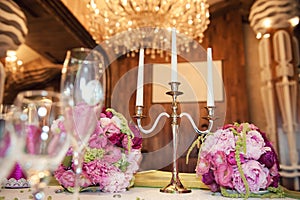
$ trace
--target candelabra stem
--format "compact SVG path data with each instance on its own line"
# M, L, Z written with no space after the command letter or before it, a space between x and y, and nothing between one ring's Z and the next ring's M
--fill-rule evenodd
M178 140L178 124L176 124L172 123L171 126L172 126L173 140L173 161L172 176L169 184L160 190L161 192L170 193L190 193L191 191L191 190L184 187L180 180L178 168L177 152Z
M180 180L179 176L178 167L177 153L178 147L178 135L179 131L178 126L178 120L179 116L177 113L177 108L178 110L177 103L177 96L183 93L178 91L178 87L179 83L177 82L172 82L170 83L171 87L171 91L166 93L172 96L172 112L171 116L172 120L171 126L172 130L173 142L173 160L172 177L170 183L166 186L164 188L160 189L161 192L170 193L187 193L191 192L191 190L184 187Z

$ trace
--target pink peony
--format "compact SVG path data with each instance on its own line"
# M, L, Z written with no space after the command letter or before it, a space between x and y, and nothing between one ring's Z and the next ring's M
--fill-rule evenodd
M213 185L211 184L215 183L215 178L214 174L212 170L207 171L209 172L203 174L202 177L202 182L207 185Z
M255 160L259 159L262 154L265 153L265 147L264 149L265 143L263 138L261 135L258 131L249 131L246 136L246 158L251 159L255 159Z
M237 165L237 162L235 156L235 152L233 151L228 154L230 155L227 155L227 162L231 165ZM245 158L244 158L243 154L240 154L240 159L241 163L244 163L245 162Z
M254 124L244 123L240 124L236 123L234 124L228 124L214 132L207 135L204 140L200 149L198 162L195 170L198 175L202 176L203 183L207 184L213 192L219 191L221 187L227 189L233 189L248 196L245 185L250 188L250 192L256 192L267 189L269 186L278 187L279 181L279 177L278 167L279 169L278 158L271 144L267 139L265 134L258 129ZM246 183L243 182L241 176L246 177ZM242 168L241 175L238 169ZM239 152L239 157L235 156Z
M231 165L223 164L221 165L219 165L214 172L215 180L216 178L216 183L225 187L233 188L232 181L233 167Z
M276 165L276 158L275 158L276 156L274 152L270 150L268 152L267 150L264 154L263 153L259 159L260 163L264 164L267 168L272 168L275 163Z
M212 156L212 161L211 161L214 167L217 168L221 165L227 165L227 159L226 154L222 151L218 151L213 155Z
M201 155L204 156L207 154L213 153L212 152L212 146L213 148L216 144L217 140L215 140L215 136L212 134L208 134L205 138L204 142L201 146Z
M211 166L211 161L212 159L210 154L204 154L205 156L204 158L201 154L199 161L198 160L198 165L196 167L196 174L204 174L208 172Z
M218 129L214 134L214 138L215 142L214 146L211 147L211 153L214 153L221 149L227 154L228 154L235 149L235 137L231 131L227 129L226 130Z
M261 189L265 189L269 186L270 182L270 179L269 170L261 165L258 161L252 160L251 160L247 162L243 164L242 163L242 168L249 186L250 191L253 192L257 192ZM234 187L237 191L241 193L245 193L246 192L245 187L240 176L236 170L236 174L235 172L233 178L233 183Z

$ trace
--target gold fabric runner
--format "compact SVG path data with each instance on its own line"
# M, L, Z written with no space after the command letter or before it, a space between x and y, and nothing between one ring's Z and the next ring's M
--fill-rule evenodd
M170 172L154 170L149 170L151 171L145 171L139 172L135 175L134 186L139 187L163 187L169 184L171 179L172 173ZM182 183L185 187L190 188L194 188L209 189L206 185L202 183L201 178L202 177L197 177L195 173L179 173L179 176Z

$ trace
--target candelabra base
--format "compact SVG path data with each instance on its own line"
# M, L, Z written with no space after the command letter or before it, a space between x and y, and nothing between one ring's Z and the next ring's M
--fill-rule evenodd
M185 188L182 184L179 179L176 180L172 179L170 183L166 186L165 187L160 189L160 192L169 193L189 193L192 191L189 189Z

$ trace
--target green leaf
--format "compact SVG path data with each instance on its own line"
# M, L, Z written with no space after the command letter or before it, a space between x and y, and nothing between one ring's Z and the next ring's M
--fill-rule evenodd
M62 165L65 167L70 167L72 163L72 156L65 156L64 160L62 161Z

